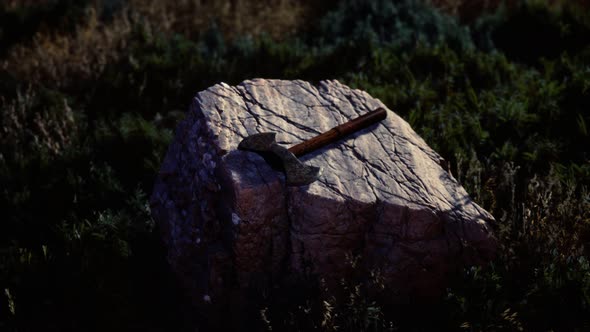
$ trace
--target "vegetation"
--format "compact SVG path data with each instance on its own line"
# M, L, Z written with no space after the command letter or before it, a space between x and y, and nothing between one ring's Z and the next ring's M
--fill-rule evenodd
M590 328L590 15L570 2L519 1L462 21L418 0L329 1L319 6L313 1L177 1L177 6L150 0L71 1L49 0L32 5L25 1L9 1L0 5L0 185L0 329L9 331L56 330L183 330L203 323L204 318L194 314L165 263L165 256L147 206L147 196L176 124L194 93L220 81L235 84L252 77L316 80L334 79L369 92L409 121L419 134L450 163L452 172L480 205L494 213L501 251L488 268L468 267L442 300L427 307L386 308L367 289L382 287L377 274L369 283L352 278L343 282L342 292L328 294L320 282L287 304L279 298L263 299L252 319L258 328L280 330L541 330L586 330Z

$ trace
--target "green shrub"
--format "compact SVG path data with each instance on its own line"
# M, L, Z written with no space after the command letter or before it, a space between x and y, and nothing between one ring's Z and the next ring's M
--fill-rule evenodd
M555 59L559 57L565 52L574 54L583 50L590 42L590 23L588 11L573 1L563 2L560 6L552 7L545 1L516 1L516 4L512 10L501 9L496 14L480 17L473 30L473 36L476 43L480 48L487 50L497 49L506 55L509 59L524 63L538 65L543 58L550 59Z
M468 49L473 47L469 34L469 29L459 25L456 19L441 13L421 1L411 0L398 1L376 0L364 1L352 0L340 1L335 10L331 11L322 19L319 30L316 34L319 45L323 47L335 47L345 44L352 44L363 45L370 44L399 46L405 49L410 49L418 43L429 45L445 44L456 50Z

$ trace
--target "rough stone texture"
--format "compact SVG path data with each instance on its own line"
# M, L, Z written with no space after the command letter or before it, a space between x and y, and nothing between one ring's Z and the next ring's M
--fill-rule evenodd
M448 273L464 264L483 263L493 255L495 242L488 225L494 218L473 202L465 191L450 174L441 167L442 158L417 135L406 122L389 109L387 119L349 137L300 158L303 162L323 168L319 180L305 187L285 187L283 174L272 169L264 159L255 153L235 149L245 136L261 132L276 131L279 144L289 147L376 108L386 106L365 92L351 89L335 81L323 81L316 87L306 82L256 79L233 86L221 83L197 94L185 119L178 125L176 135L163 162L151 199L152 212L161 229L172 267L195 298L214 302L232 290L277 283L287 276L311 272L334 281L345 272L347 254L360 255L366 268L380 271L389 288L407 294L428 293L444 287Z

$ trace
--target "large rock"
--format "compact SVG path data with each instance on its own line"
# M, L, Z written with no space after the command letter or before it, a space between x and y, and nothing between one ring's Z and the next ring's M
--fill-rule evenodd
M365 269L380 271L387 288L406 294L426 294L443 288L450 272L466 264L478 264L489 260L495 250L495 242L488 225L494 218L472 201L466 192L441 165L444 161L412 129L404 120L390 110L386 119L347 138L300 158L305 163L323 168L319 180L307 186L285 187L283 174L271 168L263 158L255 153L237 150L238 143L246 136L262 132L277 132L277 142L287 147L307 139L385 104L362 91L350 89L336 81L323 81L316 87L306 82L256 79L233 86L221 83L197 94L186 117L179 125L159 173L151 200L152 212L161 229L171 265L195 299L215 302L232 290L280 283L285 277L310 273L331 281L341 277L347 268L347 254L359 256Z

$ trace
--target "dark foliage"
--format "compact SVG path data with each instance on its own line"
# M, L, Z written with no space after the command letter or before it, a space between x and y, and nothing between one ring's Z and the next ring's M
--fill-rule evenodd
M78 24L82 22L85 17L85 11L90 1L88 0L54 0L45 2L39 5L31 5L14 9L8 9L5 4L0 4L0 56L14 44L30 41L36 32L42 29L49 29L66 31L75 29Z

